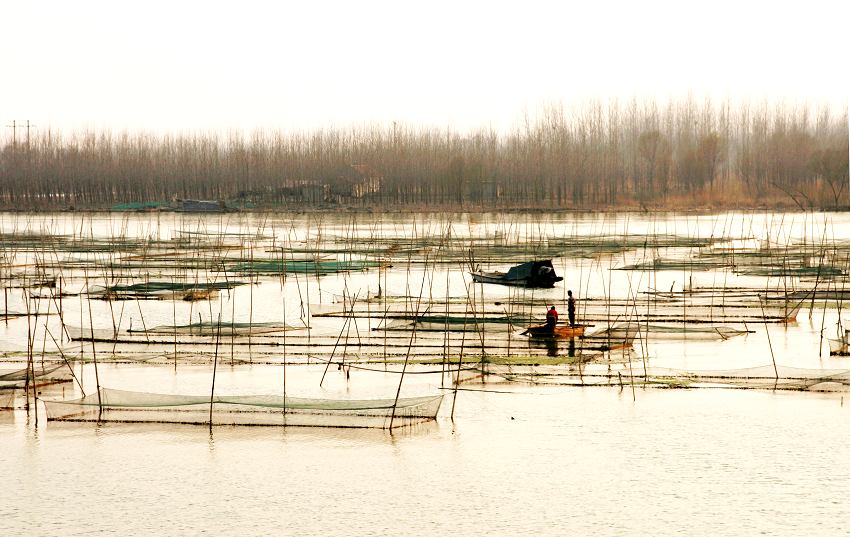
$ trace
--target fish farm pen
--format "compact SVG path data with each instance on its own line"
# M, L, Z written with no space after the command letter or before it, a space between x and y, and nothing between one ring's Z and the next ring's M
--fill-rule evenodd
M844 298L850 298L850 226L844 213L648 214L276 214L5 214L0 221L0 276L4 301L0 314L0 408L25 408L38 420L170 422L212 425L283 425L393 428L453 415L457 391L513 383L608 387L612 389L695 388L831 391L850 391ZM524 264L553 271L552 286L502 285L497 276L476 283L473 273L497 275ZM551 305L560 312L559 327L568 327L568 289L575 294L575 316L582 330L547 331L543 323ZM218 380L262 370L263 382L244 385Z

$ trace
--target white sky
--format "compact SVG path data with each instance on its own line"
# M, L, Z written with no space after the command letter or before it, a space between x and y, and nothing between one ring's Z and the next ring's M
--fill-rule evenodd
M562 2L517 1L276 1L29 1L0 0L0 121L32 121L41 129L109 128L115 130L308 129L391 122L462 129L486 126L509 128L547 104L579 105L593 99L655 98L662 101L685 96L799 102L845 108L848 97L848 3L843 1L774 2L661 0Z

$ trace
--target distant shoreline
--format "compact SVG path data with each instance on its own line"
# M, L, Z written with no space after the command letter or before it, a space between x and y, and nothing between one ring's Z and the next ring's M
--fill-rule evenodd
M68 214L177 214L203 216L246 214L278 214L282 213L305 214L424 214L435 213L458 214L484 214L491 213L514 214L589 214L593 213L624 214L664 214L668 213L687 214L714 214L728 212L790 212L794 213L811 212L838 213L850 211L850 205L830 207L807 207L803 209L793 204L760 205L694 206L690 207L674 206L604 206L583 208L565 207L522 207L414 206L394 207L334 206L298 207L278 206L256 207L226 211L182 211L171 209L145 210L115 210L108 208L35 208L31 209L0 207L0 212L27 214L51 214L55 213Z
M320 130L311 133L263 132L228 136L206 133L167 136L93 131L65 133L48 131L0 142L0 207L8 209L84 210L181 208L188 211L205 211L209 205L220 205L222 210L397 211L588 211L741 210L832 209L850 207L848 109L837 110L702 103L687 100L658 103L591 104L569 116L555 108L506 135L487 128L467 133L405 125Z

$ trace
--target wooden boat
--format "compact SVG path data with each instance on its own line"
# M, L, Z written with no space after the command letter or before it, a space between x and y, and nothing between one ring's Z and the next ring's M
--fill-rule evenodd
M488 272L477 270L470 273L474 282L481 283L488 283L524 287L549 288L564 279L556 274L551 260L538 260L520 264L509 269L507 273L498 271Z
M569 326L568 324L558 325L553 330L544 324L528 327L522 334L531 337L549 337L553 338L564 339L584 336L586 325L581 325Z

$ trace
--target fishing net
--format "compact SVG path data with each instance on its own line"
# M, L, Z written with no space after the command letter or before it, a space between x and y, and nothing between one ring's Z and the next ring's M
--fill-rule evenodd
M259 274L274 275L286 273L324 275L352 271L359 271L381 266L380 262L365 260L337 261L311 261L291 260L281 261L283 260L259 260L251 262L240 262L228 267L228 271L244 274Z
M709 260L697 259L678 260L674 259L663 259L658 258L648 261L629 264L617 268L614 270L637 271L704 271L723 268L727 265L722 262L718 262Z
M724 340L734 337L751 333L752 331L738 329L724 325L681 323L664 324L631 322L632 323L619 323L609 328L603 329L587 336L588 339L612 340L625 343L633 341L638 336L642 338L666 340Z
M79 327L65 324L64 329L69 338L74 341L116 342L120 340L119 335L115 330L83 327Z
M686 370L670 368L652 367L643 368L639 361L614 368L590 364L583 367L573 367L567 370L557 366L526 368L514 367L508 370L490 369L489 373L498 375L510 382L525 382L529 383L592 386L625 386L632 385L667 388L725 388L838 392L850 392L850 370L828 369L811 369L768 365L737 369L717 370Z
M26 384L28 379L32 378L33 372L37 386L50 384L58 382L63 382L70 381L72 377L71 372L65 363L46 363L42 364L35 364L32 372L29 367L20 369L10 370L0 370L0 389L14 389L23 388Z
M666 379L671 379L693 387L710 387L714 385L745 388L823 391L850 391L850 370L820 369L811 369L782 366L765 365L748 368L724 370L700 370L688 371L675 369L648 367L645 372L642 368L638 368L639 373L652 381L664 383Z
M738 302L734 303L717 301L716 303L642 304L627 305L620 310L614 309L603 303L588 305L582 313L583 319L595 321L605 320L613 317L615 312L620 319L627 318L650 322L689 323L697 324L714 323L784 323L794 321L803 305L803 301L789 301L779 304L773 301L753 301L749 303Z
M15 403L16 399L16 391L11 389L0 389L0 409L12 409L16 407Z
M286 324L269 322L248 323L230 322L199 322L183 325L167 325L157 326L147 329L127 330L131 333L154 334L213 336L243 336L276 333L298 329L302 328Z
M424 320L418 321L403 319L396 319L390 320L383 326L376 328L376 330L398 331L411 332L415 329L418 333L472 332L477 333L484 332L490 334L506 334L513 329L511 325L499 323L476 323L470 318L469 322L461 324L457 323L437 320L433 321Z
M281 323L230 323L200 322L183 325L161 325L146 329L142 328L117 331L108 329L81 327L66 325L65 329L68 336L72 341L80 341L106 343L137 344L147 345L152 344L160 345L214 343L217 338L228 339L228 344L243 344L251 340L247 338L267 338L266 344L279 345L284 332L303 330L305 328ZM239 342L233 342L231 338L239 338Z
M618 323L606 328L595 331L582 337L582 341L586 343L608 349L615 349L619 348L630 347L637 336L642 325L638 323Z
M100 392L69 401L44 401L49 420L81 421L183 423L190 424L210 424L223 425L268 425L390 428L405 425L436 419L443 395L392 399L347 400L335 399L313 399L274 395L215 396L212 400L212 415L209 395L171 395L100 388Z

